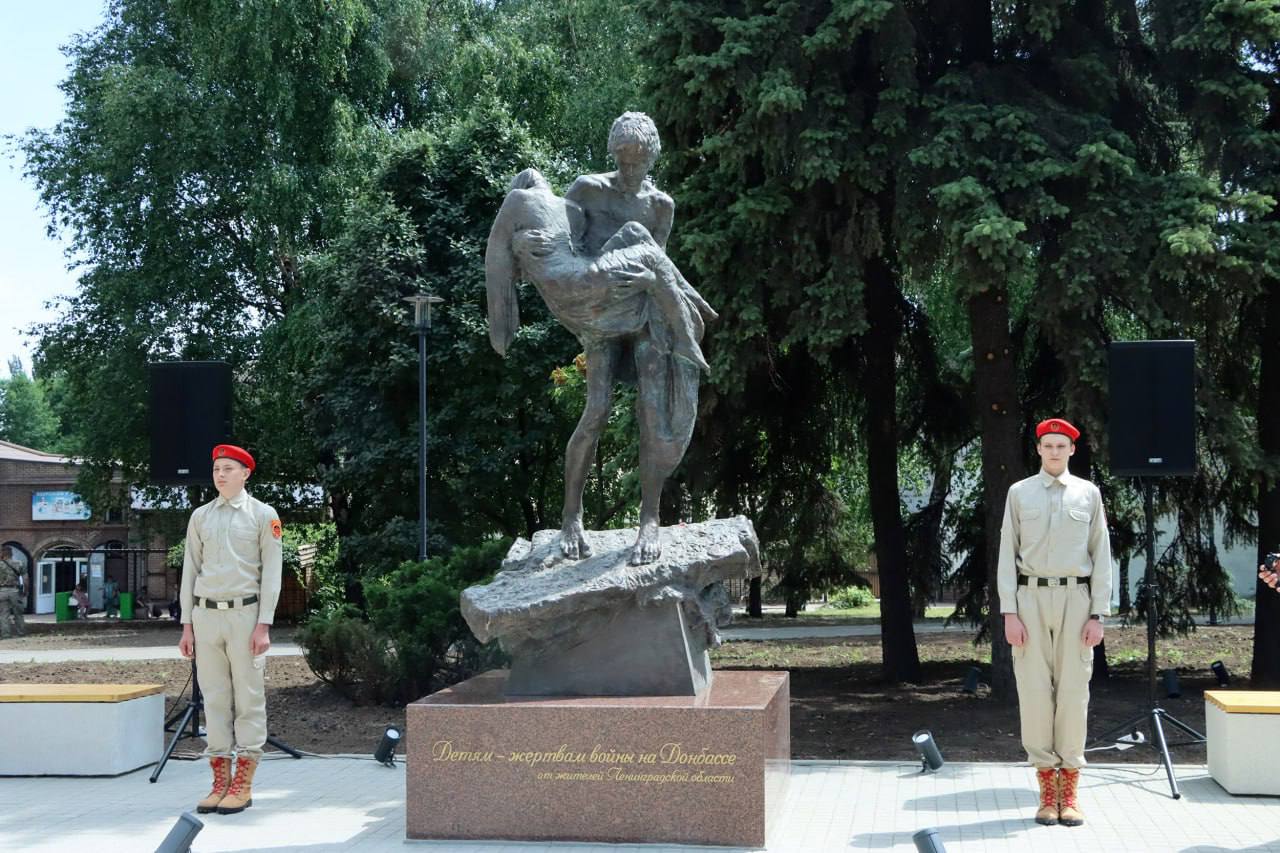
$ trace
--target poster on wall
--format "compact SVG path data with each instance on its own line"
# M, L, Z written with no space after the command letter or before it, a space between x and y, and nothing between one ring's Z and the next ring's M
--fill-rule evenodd
M32 521L67 521L88 520L91 516L90 509L76 493L62 491L32 492Z

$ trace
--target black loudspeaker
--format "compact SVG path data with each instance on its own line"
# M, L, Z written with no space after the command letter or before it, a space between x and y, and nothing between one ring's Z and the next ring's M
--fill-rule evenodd
M229 443L232 430L232 375L229 363L208 361L154 363L150 365L150 479L153 484L164 485L209 484L211 480L211 451L216 444Z
M1114 476L1139 477L1193 475L1196 467L1194 374L1195 366L1194 341L1135 341L1109 344L1110 470Z

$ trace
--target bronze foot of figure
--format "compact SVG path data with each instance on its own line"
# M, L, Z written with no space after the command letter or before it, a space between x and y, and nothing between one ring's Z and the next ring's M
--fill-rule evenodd
M661 555L660 527L657 521L646 521L641 524L636 543L633 548L629 563L631 565L642 565L656 561Z
M568 559L575 560L589 558L592 554L592 550L587 541L581 518L565 520L562 529L560 545L562 554Z

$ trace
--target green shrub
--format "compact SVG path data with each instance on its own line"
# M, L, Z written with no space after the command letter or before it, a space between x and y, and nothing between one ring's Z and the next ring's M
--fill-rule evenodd
M872 605L875 600L869 588L857 586L839 588L828 596L828 607L840 609L854 609L866 607Z
M480 646L460 614L460 595L465 588L491 580L509 547L509 540L494 540L477 546L455 548L447 557L430 559L424 562L408 561L382 576L365 580L364 587L370 621L378 633L388 638L395 653L399 701L411 701L475 674L478 670L498 664L502 656L495 644Z
M460 615L460 594L467 586L487 582L500 566L510 542L494 541L477 546L454 549L448 556L420 562L408 560L386 574L364 580L368 622L349 604L315 612L297 635L309 665L318 677L358 703L408 702L504 662L497 644L480 645Z
M392 702L396 697L398 678L395 656L387 639L361 618L355 608L348 605L316 613L299 630L297 640L303 648L306 662L318 677L358 704Z

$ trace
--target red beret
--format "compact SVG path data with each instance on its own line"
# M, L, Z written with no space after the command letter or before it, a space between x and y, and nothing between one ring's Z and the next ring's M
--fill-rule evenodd
M1080 437L1080 431L1070 423L1062 419L1054 419L1043 420L1036 428L1036 434L1037 440L1047 434L1060 434L1064 435L1074 442Z
M212 453L212 459L215 460L222 458L227 458L239 462L244 465L251 471L255 468L255 462L253 456L243 449L237 446L225 444L214 446Z

